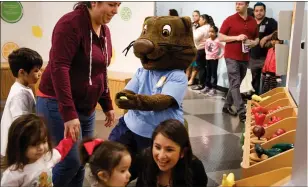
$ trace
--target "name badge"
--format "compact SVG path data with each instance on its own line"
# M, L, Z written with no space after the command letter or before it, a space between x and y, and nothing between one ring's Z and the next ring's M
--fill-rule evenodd
M165 82L167 77L166 76L162 76L158 82L157 81L156 87L158 88L162 87Z
M261 25L259 29L260 30L258 31L263 33L265 30L266 25L265 27L265 25Z

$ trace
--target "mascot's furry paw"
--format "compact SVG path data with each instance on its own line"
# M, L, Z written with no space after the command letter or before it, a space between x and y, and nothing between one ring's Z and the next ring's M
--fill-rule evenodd
M116 97L115 102L118 107L122 109L133 109L137 107L137 98L136 94L128 93L124 92L120 92L116 94Z

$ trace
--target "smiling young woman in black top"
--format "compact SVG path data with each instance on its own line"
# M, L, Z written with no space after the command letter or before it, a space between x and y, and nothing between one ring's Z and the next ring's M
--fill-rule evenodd
M188 133L183 124L182 124L177 120L170 119L163 122L156 128L152 136L152 146L144 151L141 155L137 157L135 168L135 171L138 171L138 177L136 187L206 187L208 179L201 161L197 157L193 155Z

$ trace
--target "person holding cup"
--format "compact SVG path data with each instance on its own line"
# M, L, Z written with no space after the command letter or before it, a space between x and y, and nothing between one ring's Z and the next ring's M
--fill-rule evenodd
M238 113L241 122L245 122L246 118L245 113L246 113L244 103L241 96L240 89L240 85L246 74L249 58L249 49L259 44L258 31L258 26L256 21L253 17L248 15L247 11L249 4L249 1L236 2L236 13L228 17L223 23L220 30L219 37L220 42L226 42L225 49L225 57L229 82L229 90L225 102L225 104L222 111L236 117ZM238 111L233 111L231 107L233 103Z

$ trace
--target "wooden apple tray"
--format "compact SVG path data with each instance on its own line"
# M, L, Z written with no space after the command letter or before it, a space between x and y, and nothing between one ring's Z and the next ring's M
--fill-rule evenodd
M298 113L298 109L296 108L289 107L285 107L275 111L274 112L267 115L266 116L264 122L264 124L268 124L269 120L270 122L271 117L275 116L278 117L282 118L281 122L282 121L285 119L290 118L297 118ZM250 125L251 129L252 130L255 125L256 125L254 120L253 119ZM288 121L284 123L292 124L295 122L289 121ZM291 128L296 128L296 124L295 123L295 127L291 126L287 126ZM272 126L276 124L276 123L270 126L264 128L266 129ZM278 123L281 121L277 122ZM289 129L292 130L294 129Z
M288 88L280 87L282 88L277 88L266 93L260 96L261 97L271 96L270 97L270 98L260 102L259 103L260 106L264 107L276 101L277 100L283 99L287 98L293 100L288 90L286 89ZM295 106L295 103L291 103L294 104Z
M278 93L285 92L287 92L287 88L285 87L279 87L275 88L259 96L261 97L272 96Z
M276 187L281 186L285 184L289 181L290 181L292 172L292 167L285 167L278 169L250 177L235 181L235 186L238 187L261 187L278 186Z
M262 145L270 140L266 140L267 138L272 136L278 129L282 129L286 132L284 133L294 130L296 130L297 121L297 117L289 117L284 119L270 126L264 128L265 130L265 134L260 138L264 140L264 142L260 144ZM257 138L253 133L251 130L250 137L250 141L251 139L250 146L252 149L254 146L254 141L253 143L252 139L257 139ZM254 127L253 125L252 128ZM275 137L276 138L279 136ZM273 137L272 139L274 139Z
M250 131L245 131L245 138L243 148L243 160L241 164L242 170L242 178L245 178L267 172L284 167L292 167L294 149L289 150L272 157L256 163L251 165L249 157L251 153L255 153L255 149L250 147ZM263 149L269 149L274 145L280 143L290 143L294 144L295 140L295 138L296 130L292 130L285 133L262 144Z
M291 97L291 101L290 98L284 98L275 101L263 107L268 110L274 109L279 106L281 107L280 109L276 110L273 112L267 115L266 120L265 118L266 123L273 115L280 114L277 112L284 110L282 109L291 108L297 108L297 107L294 102L292 98ZM250 107L248 107L249 102L248 104L247 102L247 107L246 118L248 114L252 116L250 122L253 123L254 123L254 117L252 115L251 110L252 112L251 101L250 103ZM288 113L293 115L293 111L292 113ZM250 108L250 110L247 109Z

